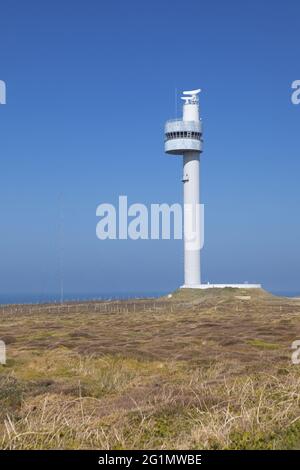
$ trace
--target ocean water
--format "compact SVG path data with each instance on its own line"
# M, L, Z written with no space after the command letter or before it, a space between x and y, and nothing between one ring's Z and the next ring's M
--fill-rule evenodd
M300 297L300 291L269 291L273 294L279 296L288 297L292 298L293 297Z
M156 298L167 294L169 292L163 291L145 291L143 292L131 292L91 293L85 293L81 294L75 293L66 293L64 296L64 302L71 301L81 301L104 300L114 300L118 299L122 300L138 298L152 297ZM17 304L29 304L52 303L60 303L61 299L60 294L21 293L19 294L0 294L0 305Z

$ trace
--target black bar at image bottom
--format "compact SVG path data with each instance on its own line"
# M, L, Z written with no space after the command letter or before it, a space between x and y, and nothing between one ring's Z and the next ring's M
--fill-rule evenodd
M267 464L286 465L299 459L298 450L288 451L249 451L245 450L231 451L203 451L199 450L187 451L154 451L150 450L144 451L132 451L126 450L110 451L84 450L74 451L70 450L66 451L61 450L39 451L20 451L0 451L0 465L10 464L14 464L22 466L28 465L32 468L41 466L52 467L57 464L69 466L72 465L85 465L89 468L93 467L116 466L120 468L136 468L141 465L150 466L166 465L171 467L177 465L183 465L207 467L217 465L221 468L229 465L232 468L240 468L241 465L253 466L259 464Z

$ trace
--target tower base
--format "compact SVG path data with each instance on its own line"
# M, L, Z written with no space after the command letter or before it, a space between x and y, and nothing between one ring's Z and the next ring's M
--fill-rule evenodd
M207 283L209 284L203 284L188 286L190 285L184 285L179 288L192 289L214 289L218 288L222 289L226 288L243 289L261 289L263 285L259 284L246 284L248 283L240 284L211 284Z

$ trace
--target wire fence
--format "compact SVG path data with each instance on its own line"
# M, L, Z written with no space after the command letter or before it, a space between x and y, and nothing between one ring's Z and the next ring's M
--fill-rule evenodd
M218 302L213 298L209 298L194 302L171 299L166 300L154 299L137 299L125 300L121 299L84 301L70 301L62 303L19 304L14 304L0 305L0 317L12 317L20 315L30 315L47 314L57 316L68 314L98 313L105 314L143 313L148 312L156 313L163 312L175 312L183 310L187 311L190 310L205 311L231 312L240 311L249 314L271 309L273 313L293 315L299 315L300 311L300 303L287 299L283 299L271 302L253 303L235 299L229 302L224 299Z
M58 315L84 313L105 313L109 314L118 313L133 313L169 311L172 312L180 308L186 308L192 306L188 303L184 302L178 302L146 300L128 301L121 300L119 301L83 302L79 303L75 302L58 304L45 304L23 305L6 305L0 306L0 316L32 315L42 313Z

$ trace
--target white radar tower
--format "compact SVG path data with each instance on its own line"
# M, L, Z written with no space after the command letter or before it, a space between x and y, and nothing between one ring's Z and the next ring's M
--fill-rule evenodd
M184 91L181 99L184 101L183 108L183 117L180 119L170 120L165 123L165 152L172 155L183 155L183 172L184 218L184 287L188 287L192 288L201 285L200 253L201 243L201 222L200 199L200 155L202 151L202 123L199 114L199 97L200 89Z

